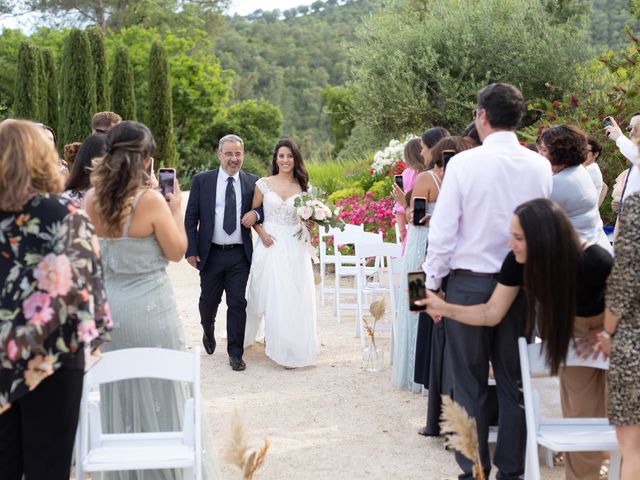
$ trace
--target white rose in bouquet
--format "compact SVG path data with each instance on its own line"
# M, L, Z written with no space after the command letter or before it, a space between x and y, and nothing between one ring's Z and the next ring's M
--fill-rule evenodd
M314 214L314 210L309 206L304 206L298 207L297 211L297 215L302 219L305 220L309 220L312 216Z
M314 219L320 221L327 219L325 210L321 207L319 207L315 209L314 214Z

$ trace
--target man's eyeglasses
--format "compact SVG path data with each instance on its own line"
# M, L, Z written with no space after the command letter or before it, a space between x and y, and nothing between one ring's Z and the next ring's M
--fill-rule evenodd
M223 156L228 159L237 158L242 158L244 154L243 152L223 152Z

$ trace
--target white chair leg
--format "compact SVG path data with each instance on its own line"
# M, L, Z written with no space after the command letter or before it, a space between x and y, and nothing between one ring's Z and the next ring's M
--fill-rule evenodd
M321 306L325 305L324 277L325 273L324 263L321 260L320 265L320 300Z
M195 468L185 468L184 470L184 474L183 479L186 480L196 480Z
M541 447L543 448L543 454L545 461L546 466L550 468L554 468L553 455L553 451L545 447Z
M608 474L608 480L619 480L621 472L621 453L619 450L617 451L610 452L610 462Z

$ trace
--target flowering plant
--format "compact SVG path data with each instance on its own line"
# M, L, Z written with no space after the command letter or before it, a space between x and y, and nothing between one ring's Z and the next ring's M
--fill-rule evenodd
M404 148L406 143L410 140L417 137L408 134L403 142L395 139L392 139L387 147L383 150L375 153L373 162L370 171L373 176L380 175L389 176L391 173L396 174L400 174L404 169L405 165L403 161Z
M363 223L365 231L378 232L382 232L384 239L390 240L395 238L395 216L393 212L393 200L390 198L384 198L380 200L375 200L372 192L368 192L363 196L353 196L345 198L337 203L338 216L346 223L358 225Z

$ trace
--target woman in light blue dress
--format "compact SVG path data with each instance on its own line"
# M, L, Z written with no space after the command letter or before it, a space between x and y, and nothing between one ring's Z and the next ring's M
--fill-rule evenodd
M440 188L442 172L442 163L433 161L431 157L432 149L423 143L423 156L426 151L425 162L430 169L418 175L412 192L409 212L413 212L415 199L423 197L426 201L426 216L421 221L419 225L415 225L412 218L408 219L408 230L402 265L401 285L393 334L392 383L400 389L407 389L414 393L421 393L422 385L414 382L414 376L416 352L416 342L418 327L418 312L413 312L409 310L407 273L421 271L421 266L425 259L428 234L428 220L433 212ZM432 144L434 151L436 147Z
M116 126L107 136L108 154L98 160L91 177L94 188L87 193L86 208L99 236L106 288L115 327L108 350L142 347L147 347L186 350L183 330L178 313L172 287L166 272L167 261L179 261L186 250L187 242L181 205L181 197L176 181L174 194L167 194L166 199L158 192L147 187L150 178L148 173L155 144L152 134L143 124L127 121ZM101 407L104 431L112 433L131 432L175 431L182 429L182 410L189 393L184 384L167 380L147 379L135 379L106 384L101 389ZM130 472L115 472L107 474L103 478L123 480L180 480L183 473L173 470L146 470ZM209 480L220 478L206 429L204 427L203 478Z

